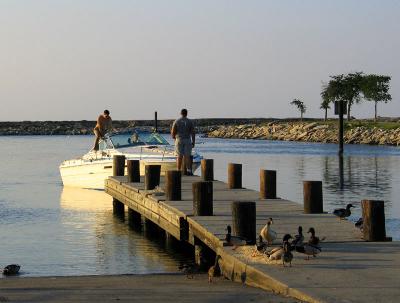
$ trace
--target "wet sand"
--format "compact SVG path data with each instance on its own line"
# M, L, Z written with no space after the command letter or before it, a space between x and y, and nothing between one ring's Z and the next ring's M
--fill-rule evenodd
M156 275L138 275L104 276L55 277L26 278L16 277L0 279L0 302L144 302L172 302L176 303L185 302L229 302L233 303L252 302L264 303L269 302L298 302L298 301L261 290L232 282L223 278L216 278L210 285L206 274L195 275L194 279L188 279L185 275L177 274L158 274Z

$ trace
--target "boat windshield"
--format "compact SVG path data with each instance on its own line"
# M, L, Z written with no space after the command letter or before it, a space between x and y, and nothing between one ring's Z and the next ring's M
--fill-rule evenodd
M169 145L168 141L159 134L155 133L140 131L133 131L135 132L116 133L109 136L105 141L111 141L113 148L118 148L134 146L147 145Z

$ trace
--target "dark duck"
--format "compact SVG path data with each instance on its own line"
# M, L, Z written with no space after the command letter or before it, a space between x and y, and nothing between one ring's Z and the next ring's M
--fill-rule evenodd
M268 244L267 243L263 241L263 237L260 234L259 237L258 243L255 244L254 251L252 255L253 257L260 253L263 254L264 254L268 246Z
M340 218L342 220L350 216L351 214L351 208L354 207L352 204L347 204L346 208L342 208L336 209L333 211L333 214Z
M289 248L290 246L289 239L292 239L292 236L289 234L285 234L283 238L283 242L282 246L280 246L269 251L265 253L268 258L269 261L283 259L285 252L285 245Z
M188 279L194 279L194 274L200 273L199 272L200 270L198 265L194 263L189 263L191 264L183 264L178 267L179 269L180 270L185 274Z
M3 275L16 275L18 274L21 267L20 265L16 264L12 264L10 265L6 265L8 266L4 267L3 271Z
M321 241L325 240L325 237L321 238L321 239L314 234L316 233L314 228L312 227L310 228L309 229L307 233L308 233L312 234L310 236L310 240L309 238L308 244L315 245L319 245Z
M321 247L319 247L320 242L324 240L326 238L318 239L320 238L315 235L315 229L311 227L308 232L308 233L312 233L311 234L309 241L301 246L297 246L295 247L295 251L303 254L307 255L306 261L307 260L308 260L311 255L314 257L322 251Z
M247 241L244 239L240 237L236 236L232 236L232 233L231 235L232 230L230 225L228 225L226 229L227 231L227 233L225 237L225 241L227 246L233 246L233 249L235 249L239 246L246 245Z
M302 226L299 226L298 229L298 234L296 235L291 243L291 250L293 250L298 246L302 246L304 241L304 237L302 229Z
M359 231L363 231L363 218L361 218L363 217L359 218L357 222L355 223L355 227L359 229L361 230Z
M283 250L282 263L285 268L285 266L286 263L289 263L290 268L291 267L291 263L293 258L293 254L291 252L291 244L288 242L284 242L283 245Z

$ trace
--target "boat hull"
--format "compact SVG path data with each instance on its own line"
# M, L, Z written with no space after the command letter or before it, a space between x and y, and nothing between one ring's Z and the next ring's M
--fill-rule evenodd
M104 189L104 183L107 178L113 174L112 167L112 161L102 160L100 161L96 161L79 165L64 165L60 166L60 172L62 180L64 186L92 189ZM161 165L161 172L162 176L167 170L172 170L176 169L176 161L148 161L140 160L140 174L144 176L145 170L145 165ZM193 162L193 172L200 166L200 162Z

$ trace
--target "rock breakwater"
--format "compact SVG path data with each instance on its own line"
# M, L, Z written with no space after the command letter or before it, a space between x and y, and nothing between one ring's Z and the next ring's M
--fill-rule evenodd
M80 120L82 121L20 121L0 122L0 136L36 135L93 135L93 129L96 123L95 121ZM221 125L234 125L250 123L259 124L269 120L268 119L258 118L253 119L239 118L235 119L229 118L207 118L203 119L193 119L198 133L206 133ZM146 130L152 130L154 125L154 120L113 120L113 126L116 131L126 131L135 128ZM158 120L158 131L162 133L168 133L173 122L172 118L171 119Z
M338 143L338 130L336 125L330 124L323 124L314 122L312 123L270 123L262 125L250 124L231 126L221 126L207 133L209 137L221 138L256 139L294 141L330 143ZM345 134L344 139L347 144L391 145L400 146L400 128L390 129L382 129L375 127L356 126L345 130Z

